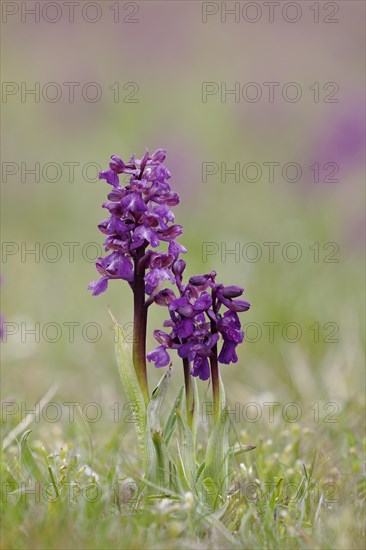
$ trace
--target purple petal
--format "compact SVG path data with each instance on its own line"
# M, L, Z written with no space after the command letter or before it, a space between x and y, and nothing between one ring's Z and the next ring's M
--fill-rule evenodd
M159 240L155 231L149 227L145 225L139 225L135 230L133 235L133 239L136 240L142 240L142 239L147 241L152 245L150 246L157 247L159 244Z
M175 331L179 338L183 339L188 337L192 335L194 329L194 325L192 320L187 318L184 318L183 320L176 324Z
M122 199L120 203L122 208L130 212L137 218L147 210L147 206L142 198L139 193L131 192Z
M170 271L167 269L156 268L151 270L145 275L146 289L146 294L151 295L158 285L164 281L169 280L174 284L174 278Z
M102 277L101 279L93 281L88 285L88 289L93 291L92 292L92 296L96 296L102 293L107 289L108 285L108 278L106 277Z
M172 225L167 229L159 232L159 236L161 240L166 241L171 241L176 239L181 235L183 231L183 227L180 225Z
M119 179L117 174L112 170L108 170L99 173L99 179L104 179L110 184L115 187L119 186Z
M176 297L173 291L169 289L162 289L154 298L156 304L162 306L169 306L169 305L172 301L176 299Z
M159 368L164 367L170 364L170 358L164 346L159 346L154 350L148 354L147 353L147 358L149 362L153 361L155 363L154 367Z
M184 358L188 358L189 360L193 360L195 353L192 354L192 348L193 344L191 342L187 342L183 344L178 348L178 353L179 357Z
M166 150L164 149L158 149L154 151L154 152L151 156L152 161L155 162L164 162L164 161L166 157Z
M218 361L222 364L226 364L235 363L239 360L238 359L236 352L236 344L233 342L225 340L223 344L223 346L220 353L218 357Z
M188 302L187 298L183 297L182 297L175 300L170 304L169 309L171 311L175 311L181 315L185 317L190 317L194 315L194 313L193 306Z
M111 170L115 171L117 173L123 173L126 167L126 166L122 159L116 155L112 155L110 165Z
M167 334L163 331L159 330L155 330L153 334L155 338L158 342L160 344L166 348L170 348L172 345L172 338Z
M122 187L117 187L113 189L107 196L110 201L115 202L119 201L124 198L124 197L126 194L126 189Z
M198 376L202 380L206 380L210 378L210 370L208 361L206 357L201 357L197 356L194 361L193 367L191 373L194 376Z
M179 259L178 258L181 253L183 254L187 253L187 249L182 245L179 243L175 241L171 241L169 245L168 252L173 255L175 259Z
M194 309L197 313L201 313L209 309L212 303L212 299L210 295L208 293L204 292L203 292L199 298L195 302L193 307Z
M171 266L174 260L174 258L171 254L161 253L156 253L154 252L150 254L149 265L150 268L166 268Z

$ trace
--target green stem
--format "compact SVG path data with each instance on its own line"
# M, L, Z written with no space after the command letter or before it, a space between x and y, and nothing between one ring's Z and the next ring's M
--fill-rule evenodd
M187 358L184 358L183 361L184 376L185 390L186 412L188 426L192 428L193 418L193 413L195 404L194 403L194 398L191 378L189 362Z
M147 309L145 306L145 282L144 278L145 272L145 268L139 269L138 262L144 254L144 250L142 248L135 261L134 278L133 290L134 294L134 322L133 355L133 362L135 370L144 398L146 404L148 403L149 399L148 383L146 365L146 339L147 317Z

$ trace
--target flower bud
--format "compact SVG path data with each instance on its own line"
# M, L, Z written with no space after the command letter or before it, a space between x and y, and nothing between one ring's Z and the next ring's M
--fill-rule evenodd
M247 301L239 300L234 300L236 301L231 301L230 305L227 305L228 309L229 309L234 312L242 312L246 311L250 309L250 305Z
M222 295L227 298L234 298L242 295L244 291L244 289L240 287L233 285L232 286L228 286L224 287L221 291Z
M184 271L186 266L186 262L182 259L175 261L173 265L173 273L177 276L182 275L182 274Z
M208 275L196 275L198 276L193 276L189 279L189 283L194 286L199 286L204 285L209 277Z

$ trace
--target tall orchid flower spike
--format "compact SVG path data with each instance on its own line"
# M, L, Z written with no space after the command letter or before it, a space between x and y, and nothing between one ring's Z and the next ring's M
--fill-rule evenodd
M134 330L133 361L135 370L146 401L148 400L148 388L146 368L146 340L147 312L153 296L161 289L165 282L175 283L172 267L181 253L185 253L186 249L175 240L182 234L182 226L174 224L174 215L171 208L179 203L179 196L172 191L168 181L172 175L164 165L166 150L158 149L151 156L147 150L142 160L132 157L126 164L120 157L113 155L108 170L100 173L99 178L106 181L112 188L103 206L110 215L97 226L105 236L104 246L107 255L97 260L95 267L101 277L88 285L94 296L105 292L110 281L118 279L128 282L134 294ZM130 176L129 183L124 186L120 184L119 177L120 173ZM161 243L169 243L167 252L158 251Z

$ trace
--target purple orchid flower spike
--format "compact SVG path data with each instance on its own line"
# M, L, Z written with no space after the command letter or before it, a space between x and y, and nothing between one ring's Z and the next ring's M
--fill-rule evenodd
M179 259L172 265L179 294L178 298L173 291L158 293L155 297L155 302L168 308L170 319L164 322L164 327L172 329L169 334L162 331L155 331L154 335L160 346L148 354L148 360L153 361L156 367L163 367L169 364L169 357L168 350L175 349L182 360L185 374L186 398L186 405L192 397L192 391L190 385L190 375L198 377L202 380L212 379L214 403L218 403L219 380L218 363L227 364L236 363L238 359L236 352L237 346L243 342L244 337L239 318L237 313L247 311L250 307L248 302L238 299L243 293L243 288L236 286L225 286L216 282L216 272L191 277L187 285L183 285L183 273L185 269L185 261ZM192 416L192 402L187 408L187 417L191 422ZM228 309L223 314L219 313L222 307ZM218 346L222 340L221 353L218 353Z
M177 286L180 291L180 297L176 298L173 291L155 296L155 302L168 307L171 318L164 325L172 328L172 332L166 340L160 342L161 346L178 350L178 355L182 358L187 358L194 363L190 373L204 380L210 378L206 363L207 357L212 357L213 349L222 336L223 344L217 360L222 364L237 363L236 346L243 342L244 337L237 312L245 312L251 307L247 301L234 299L242 295L243 289L236 286L225 287L215 282L216 272L208 274L191 277L187 286L182 286L182 276L185 265L180 263L178 268L178 261L173 268L176 279ZM156 356L153 352L148 355L148 360L153 361L157 367L164 366L158 361L154 361ZM222 316L219 312L222 305L228 309ZM161 340L161 330L158 335Z
M132 157L127 164L118 155L113 155L110 164L110 169L99 174L99 179L105 179L113 188L103 206L111 215L99 224L99 230L107 236L104 242L106 251L112 251L111 255L97 261L96 268L103 278L88 285L94 296L104 292L110 279L122 279L128 281L133 287L133 263L142 261L145 270L150 269L150 273L146 277L149 296L159 284L166 280L175 282L169 268L181 253L185 253L186 249L175 240L182 234L182 226L174 224L174 215L170 207L179 203L179 196L172 191L167 181L171 176L167 168L163 165L166 155L165 149L158 149L150 156L147 150L142 160ZM157 248L161 242L169 242L169 254L160 254L145 256L147 247ZM129 184L123 187L119 181L119 174L131 175Z
M120 279L128 282L134 293L134 339L133 360L137 375L146 400L148 396L146 366L146 337L147 309L157 295L162 299L162 288L167 283L175 283L173 264L178 261L179 255L186 252L185 248L176 241L183 229L181 225L174 224L174 215L171 208L179 203L179 197L171 188L168 181L172 175L163 163L166 157L166 150L159 149L150 155L147 149L142 159L136 159L133 155L127 163L116 155L112 156L109 169L100 173L98 177L113 186L103 207L109 212L109 216L99 224L98 228L105 236L104 247L108 255L97 260L96 267L101 278L89 284L89 288L94 296L103 293L112 279ZM129 183L124 186L120 184L119 175L124 174L130 176ZM156 356L158 362L166 361L167 353L162 349ZM168 243L168 252L158 252L158 248L163 242Z

